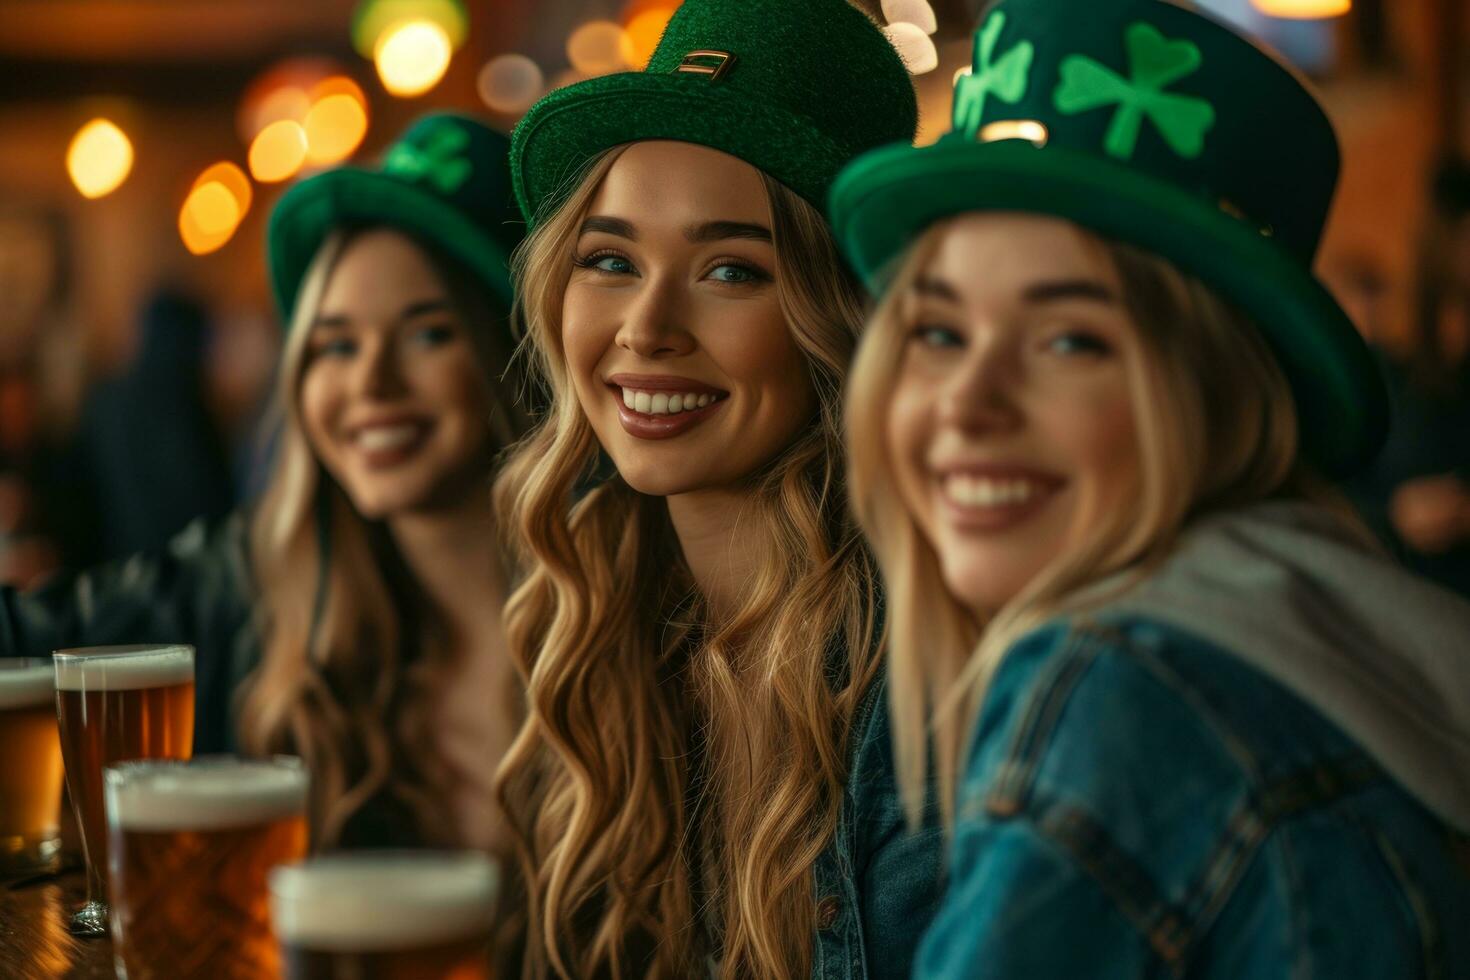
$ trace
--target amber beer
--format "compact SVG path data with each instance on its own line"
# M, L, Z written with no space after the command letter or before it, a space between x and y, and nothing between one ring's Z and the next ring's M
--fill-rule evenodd
M73 919L73 932L97 935L106 934L105 881L107 858L102 769L121 761L151 758L187 759L192 753L194 701L194 650L188 646L145 646L141 647L104 647L59 651L54 655L57 710L67 786L81 833L87 869L87 902Z
M495 863L477 852L427 852L363 853L318 858L301 865L277 868L270 880L273 925L282 945L286 980L488 980L490 973L490 937L498 882Z
M265 760L207 757L186 762L157 760L126 763L105 770L111 919L118 976L128 980L188 977L275 978L280 975L280 952L270 927L267 875L275 866L304 859L307 849L307 772L299 759L284 757Z
M54 696L54 671L49 659L4 658L0 660L0 765L0 875L46 868L59 849L59 816L63 773Z

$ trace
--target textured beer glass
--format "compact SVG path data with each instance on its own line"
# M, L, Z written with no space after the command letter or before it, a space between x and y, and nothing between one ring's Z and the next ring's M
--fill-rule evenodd
M58 651L54 656L56 699L66 783L81 833L87 872L87 901L73 916L70 929L78 935L105 935L107 930L106 888L107 852L102 776L103 768L122 761L151 758L187 759L192 753L194 702L194 651L191 646L100 647Z
M489 858L476 852L362 852L317 858L300 865L278 867L270 876L272 923L283 950L286 980L488 980L490 973L490 941L498 881L497 868Z
M0 658L0 876L49 868L59 848L59 818L63 772L54 690L54 669L49 658Z
M252 760L221 756L182 761L154 760L123 763L104 771L109 843L109 902L118 976L127 980L172 980L181 976L270 980L280 975L280 952L270 926L267 875L275 866L304 859L307 849L307 772L300 760L292 757Z

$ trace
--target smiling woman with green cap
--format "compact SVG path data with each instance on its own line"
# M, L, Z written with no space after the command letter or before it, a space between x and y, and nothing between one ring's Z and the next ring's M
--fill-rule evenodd
M551 397L548 414L505 466L496 490L503 527L519 534L527 577L506 608L513 653L529 683L530 716L502 773L526 871L532 976L692 977L717 967L724 978L903 977L938 890L938 830L905 836L889 763L881 684L874 683L882 630L874 567L846 511L838 426L839 394L861 320L861 297L818 210L837 169L862 151L914 136L917 107L905 68L875 23L842 0L684 0L645 71L598 78L551 93L528 112L513 135L512 166L517 194L533 230L516 257L518 300L531 358Z
M444 114L425 117L404 134L376 168L343 167L310 177L288 190L272 212L268 233L271 284L288 325L276 399L279 427L269 481L259 504L216 529L193 526L162 553L65 576L36 594L0 596L0 655L48 653L62 647L165 641L196 646L196 752L290 752L304 756L312 772L312 826L315 846L494 845L499 841L492 772L517 722L518 687L505 659L499 612L509 579L500 563L489 494L494 455L525 429L517 379L504 377L511 352L509 254L520 238L506 163L508 139L471 118Z
M1384 393L1362 340L1310 270L1336 181L1339 151L1330 123L1300 80L1271 56L1207 16L1164 0L1001 0L975 35L973 67L956 81L954 131L930 148L896 145L861 157L836 180L829 209L843 249L882 298L863 338L846 399L851 495L888 583L895 751L907 809L917 815L934 772L950 838L946 896L918 954L917 978L1470 976L1470 880L1464 852L1470 804L1470 606L1388 563L1326 483L1370 459L1385 431Z

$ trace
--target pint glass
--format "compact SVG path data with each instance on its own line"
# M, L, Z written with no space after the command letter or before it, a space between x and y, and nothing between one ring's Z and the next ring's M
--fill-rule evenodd
M157 760L123 763L104 771L109 840L109 900L118 976L127 980L197 977L273 980L280 975L280 951L270 929L267 874L276 865L303 860L307 850L307 772L299 759L284 757L262 760L207 757L186 762Z
M0 877L15 872L44 869L50 864L59 847L59 817L62 781L62 762L54 694L54 671L49 659L0 658L0 785Z
M282 945L286 980L486 980L490 975L490 938L498 881L495 863L478 852L364 852L317 858L300 865L281 867L272 872L270 882L273 927Z
M121 761L148 758L188 759L192 751L194 700L194 650L188 646L88 647L54 654L57 711L67 786L80 828L87 871L87 901L72 919L72 931L84 935L105 935L107 926L105 879L107 864L102 768Z

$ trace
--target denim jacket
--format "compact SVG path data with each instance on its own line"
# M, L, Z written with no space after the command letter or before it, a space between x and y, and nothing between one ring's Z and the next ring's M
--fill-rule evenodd
M812 980L899 980L910 976L917 944L938 905L941 885L943 841L936 806L927 807L920 829L908 830L896 788L885 680L874 682L854 715L849 769L836 836L820 856L813 873L817 931L813 947Z
M960 783L946 897L920 949L916 975L923 978L1183 977L1194 978L1470 978L1470 722L1470 607L1326 531L1316 516L1275 505L1205 527L1138 594L1051 622L1011 646L987 689Z

